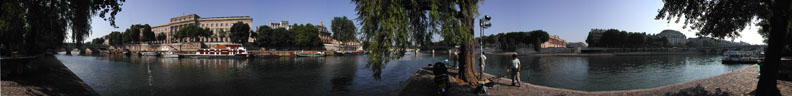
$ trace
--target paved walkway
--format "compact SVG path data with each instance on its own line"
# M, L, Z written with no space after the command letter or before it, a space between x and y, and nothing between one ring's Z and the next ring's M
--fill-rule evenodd
M501 78L494 81L497 83L494 88L488 89L489 93L485 95L512 96L538 95L553 96L642 96L673 95L689 96L712 95L737 95L735 96L751 95L748 93L755 89L758 75L758 70L755 65L752 65L723 74L707 78L669 85L647 89L626 90L620 91L597 91L593 92L573 90L541 86L523 82L522 87L510 86L511 79ZM434 88L432 80L433 76L430 70L425 69L421 69L402 86L405 89L397 90L398 95L403 96L427 96L436 94L433 90ZM474 87L468 86L453 85L449 95L456 96L474 96L483 94L473 94ZM779 89L784 96L792 96L792 83L785 81L779 81ZM493 76L487 73L485 76Z
M12 76L7 77L2 79L2 84L1 91L2 96L23 96L34 95L38 96L45 95L63 95L86 96L97 96L98 94L91 88L80 79L73 73L54 56L50 55L38 58L30 63L33 64L41 64L38 70L33 72L25 73L24 75Z

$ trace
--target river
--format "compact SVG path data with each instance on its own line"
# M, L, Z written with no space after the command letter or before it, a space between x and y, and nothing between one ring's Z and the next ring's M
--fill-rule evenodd
M446 55L419 54L421 55L406 55L400 59L386 64L379 79L374 78L366 65L367 56L363 55L316 57L272 57L249 59L204 59L182 58L165 58L141 56L99 55L87 56L56 55L65 65L101 95L277 95L365 95L372 96L393 94L400 84L412 76L419 68L431 63L446 59ZM520 60L528 67L521 71L523 80L534 84L553 87L589 91L621 90L650 88L714 76L740 68L747 65L728 65L720 64L719 56L699 55L662 55L658 56L613 56L589 57L521 56ZM488 55L489 60L485 71L490 74L503 75L505 67L511 61L511 56L501 55Z

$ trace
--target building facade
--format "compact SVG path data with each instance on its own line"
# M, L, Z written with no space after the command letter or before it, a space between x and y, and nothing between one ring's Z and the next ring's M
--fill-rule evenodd
M660 32L662 33L657 34L658 36L665 37L668 41L670 43L674 45L681 45L687 43L688 41L686 36L680 32L675 30L664 30Z
M287 30L291 29L292 26L288 24L290 23L287 21L281 21L277 23L274 23L270 22L270 26L272 29L283 28L287 29Z
M229 35L229 31L233 23L241 22L247 24L253 30L252 20L254 20L249 16L241 16L219 17L212 17L202 18L195 14L190 14L188 15L180 16L178 17L170 18L170 23L162 25L154 26L153 25L152 30L157 36L164 32L166 36L167 35L165 40L159 42L164 43L176 43L188 41L174 38L174 34L181 28L190 25L195 25L201 28L207 28L214 34L210 37L192 38L204 42L230 42ZM248 42L253 42L255 38L249 37Z
M551 35L551 37L550 35L548 41L545 42L541 44L541 48L565 48L566 46L567 45L565 40L561 39L559 36L555 35Z

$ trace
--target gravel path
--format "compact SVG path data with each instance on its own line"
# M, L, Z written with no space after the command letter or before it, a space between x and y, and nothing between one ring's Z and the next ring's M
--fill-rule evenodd
M669 85L647 89L624 90L618 91L596 91L592 92L548 87L523 82L522 87L510 86L512 80L505 78L500 78L494 81L498 83L492 88L488 90L488 94L474 94L474 88L470 86L453 85L449 92L453 96L469 96L486 95L509 96L541 95L548 96L648 96L669 95L673 96L677 95L684 96L717 95L727 95L738 96L751 95L748 93L754 90L758 81L758 69L753 65L735 70L731 72L707 78ZM403 96L419 96L432 95L437 94L432 91L424 91L434 89L432 79L431 70L421 69L403 85L401 90L397 90L398 95ZM778 87L783 96L792 96L792 84L788 81L779 81ZM491 77L493 75L486 74L485 76Z

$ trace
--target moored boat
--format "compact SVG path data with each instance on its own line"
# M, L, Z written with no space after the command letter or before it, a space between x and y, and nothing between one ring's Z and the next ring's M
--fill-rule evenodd
M240 44L221 44L223 45L218 45L217 44L215 48L210 48L198 49L196 53L194 54L185 54L179 55L183 57L198 58L210 58L221 57L219 58L226 57L248 57L250 56L245 48Z
M747 51L728 51L723 53L725 57L721 59L723 65L724 64L753 64L761 62L763 60L761 52Z
M314 57L325 56L325 53L323 52L302 52L294 54L301 57Z

